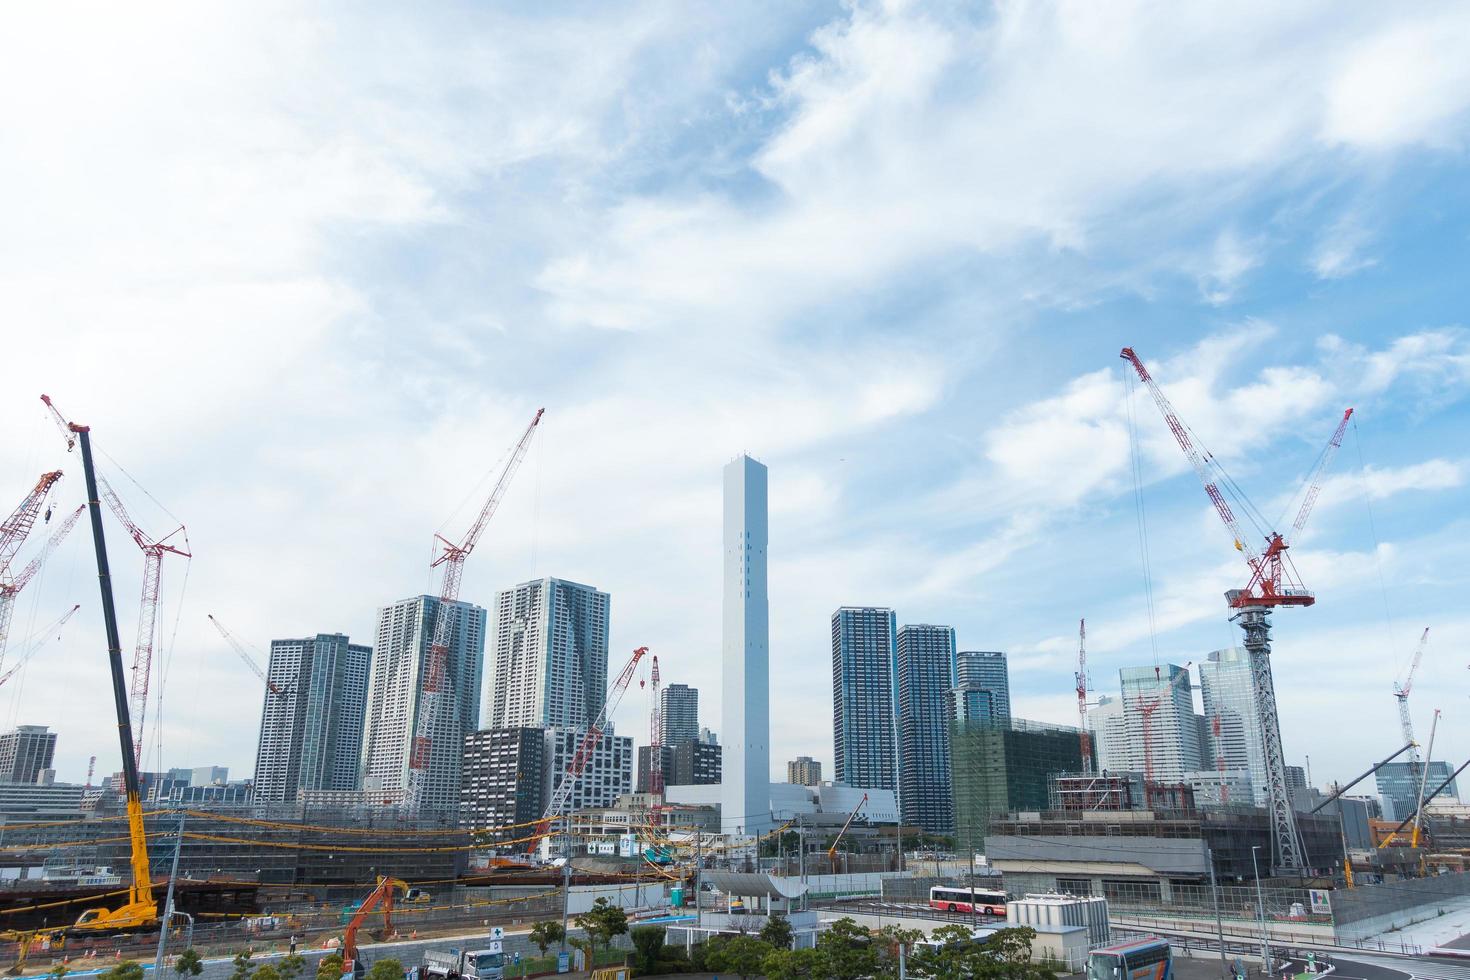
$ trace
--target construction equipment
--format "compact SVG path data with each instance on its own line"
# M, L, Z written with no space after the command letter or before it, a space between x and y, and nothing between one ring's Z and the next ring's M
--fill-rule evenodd
M633 651L631 658L612 684L597 719L585 732L565 771L555 786L543 816L538 823L526 849L527 853L533 852L550 833L553 823L562 816L577 782L588 764L611 715L619 704L643 656L648 654L648 647L639 647Z
M832 865L833 873L836 874L836 855L839 844L851 826L858 814L868 801L868 794L864 793L858 804L848 816L829 848L827 854L829 861Z
M30 646L9 669L0 675L1 686L26 665L30 658L38 652L52 633L60 630L79 609L80 604L75 604L58 619L43 630L41 637Z
M1426 800L1425 794L1427 788L1428 764L1432 759L1432 753L1438 721L1441 714L1440 709L1435 709L1431 724L1431 731L1426 751L1416 799L1415 815L1411 840L1411 847L1418 847L1421 833L1423 811Z
M1306 870L1306 857L1286 786L1286 772L1270 660L1270 614L1276 606L1311 606L1316 598L1301 583L1286 552L1303 530L1321 490L1322 477L1339 446L1354 409L1347 408L1327 444L1322 450L1304 484L1305 490L1288 538L1272 528L1212 454L1201 448L1132 348L1123 348L1119 356L1128 361L1150 394L1175 439L1194 470L1217 513L1232 536L1234 547L1243 554L1252 573L1246 588L1227 591L1226 600L1244 634L1244 645L1250 658L1253 699L1257 707L1270 800L1274 873L1299 874ZM1231 496L1265 542L1259 552L1250 536L1243 531L1225 495Z
M1079 621L1078 669L1075 676L1078 701L1079 731L1082 771L1090 774L1093 769L1092 741L1086 725L1088 682L1086 667L1085 632L1085 618Z
M1190 663L1185 664L1181 672L1170 680L1163 691L1146 696L1141 692L1141 683L1135 682L1135 706L1142 719L1142 741L1144 753L1144 809L1151 809L1152 789L1154 783L1153 768L1152 716L1163 704L1165 697L1171 697L1181 680L1187 681ZM1162 683L1161 668L1155 665L1155 683Z
M660 824L661 798L664 791L664 774L663 770L659 665L658 658L655 654L651 659L650 686L649 784L648 792L656 797L650 809L650 822L655 830Z
M1394 687L1394 695L1397 701L1403 738L1411 746L1409 760L1412 781L1418 781L1419 771L1422 764L1414 734L1408 703L1408 699L1412 689L1414 678L1426 648L1430 629L1426 627L1422 634L1402 685L1396 683Z
M434 536L443 548L430 567L445 566L430 644L422 673L414 737L410 751L405 807L416 812L424 806L428 785L428 773L431 761L433 732L442 713L447 684L448 650L454 622L453 606L457 604L464 565L498 506L512 478L527 453L531 439L544 413L544 408L539 408L511 453L493 489L474 522L457 544L439 535ZM458 758L458 746L451 746L454 760Z
M32 529L47 495L51 489L63 476L63 471L59 470L42 474L32 489L0 526L0 574L5 573Z
M53 531L40 551L9 581L0 581L0 663L3 663L15 604L19 593L36 575L49 557L75 526L80 518L85 506L79 505L77 509L64 518Z
M385 940L395 935L392 920L394 889L408 889L406 882L398 879L380 876L376 886L357 908L345 928L341 949L343 976L363 977L366 969L358 960L357 933L367 918L378 906L382 906L384 925L381 938Z
M137 763L141 767L142 745L149 691L161 581L162 560L166 553L191 559L186 530L182 524L161 538L153 538L143 531L132 518L117 494L103 477L98 482L104 499L115 516L144 555L144 568L134 655L131 669L130 708L135 734L135 752ZM182 541L178 544L169 543L176 536Z
M206 615L215 628L252 672L266 685L269 692L272 696L281 696L284 692L282 688L270 681L266 671L262 669L256 660L242 643L237 639L211 614Z
M64 930L54 929L28 930L8 930L0 931L0 940L17 942L17 957L15 963L6 971L9 975L16 976L24 974L29 954L36 943L41 942L44 948L49 948L52 943L63 943L65 938Z
M152 892L140 790L115 606L103 525L99 490L91 451L89 427L66 421L45 394L40 397L68 432L68 449L77 440L80 444L99 579L99 586L123 766L126 812L130 837L132 878L126 903L117 909L96 908L84 910L73 927L76 931L91 933L151 927L158 921L158 911Z

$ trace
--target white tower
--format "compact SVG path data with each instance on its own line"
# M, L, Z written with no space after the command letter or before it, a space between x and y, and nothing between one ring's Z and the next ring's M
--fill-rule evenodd
M724 588L722 610L723 719L722 830L727 833L759 834L770 828L769 703L769 638L767 584L767 468L744 454L725 466L723 473Z

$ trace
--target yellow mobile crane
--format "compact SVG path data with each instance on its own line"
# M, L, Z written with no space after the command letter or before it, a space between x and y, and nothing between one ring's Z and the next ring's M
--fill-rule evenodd
M69 450L79 440L85 478L89 512L94 544L121 750L126 797L125 804L131 847L132 882L127 902L117 909L96 908L84 910L73 927L74 932L93 933L153 927L158 921L158 907L153 898L139 783L119 633L104 534L97 478L94 467L88 427L67 421L44 394L42 399L66 435Z

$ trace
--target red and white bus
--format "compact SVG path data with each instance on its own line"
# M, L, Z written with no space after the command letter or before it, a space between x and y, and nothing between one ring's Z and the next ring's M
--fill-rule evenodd
M932 887L929 902L931 907L942 911L955 912L976 912L993 915L1006 915L1006 894L1002 891L948 887Z

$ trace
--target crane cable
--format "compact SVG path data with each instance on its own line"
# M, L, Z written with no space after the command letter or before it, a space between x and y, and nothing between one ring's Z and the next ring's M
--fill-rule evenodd
M1130 469L1133 485L1137 530L1144 587L1149 637L1155 666L1159 664L1156 615L1143 490L1143 478L1141 452L1138 439L1135 406L1135 389L1131 373L1125 368L1123 372L1125 392L1125 411L1129 432Z

